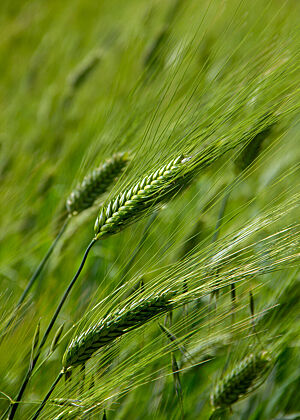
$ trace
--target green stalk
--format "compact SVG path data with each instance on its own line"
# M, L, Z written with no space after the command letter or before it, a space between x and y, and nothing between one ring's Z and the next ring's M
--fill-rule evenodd
M219 236L220 231L221 227L227 204L230 194L231 191L229 190L225 195L223 198L221 205L220 211L219 212L218 219L216 224L214 233L212 239L212 243L216 242Z
M76 281L80 274L84 265L89 252L92 247L96 242L96 237L90 243L87 248L85 252L81 263L75 275L69 284L69 285L65 291L50 322L38 348L35 356L30 365L26 375L20 388L16 399L13 405L10 413L7 419L11 420L14 418L16 411L24 393L40 355L43 347L48 337L59 314L63 305Z
M3 329L1 337L1 342L6 334L8 328L11 324L15 318L17 312L23 303L29 292L39 276L46 263L51 255L59 240L65 231L69 222L70 218L69 216L65 221L63 225L58 234L52 243L46 254L39 264L29 281L26 287L18 301L14 310L6 324Z
M34 414L32 420L36 420L43 409L45 405L55 388L58 383L65 373L64 370L60 371L60 372L47 393L38 409Z

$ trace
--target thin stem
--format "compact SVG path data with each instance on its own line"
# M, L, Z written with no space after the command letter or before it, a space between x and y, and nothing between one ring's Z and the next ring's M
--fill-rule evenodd
M179 370L174 351L172 351L171 354L171 365L173 376L174 387L175 389L176 395L178 399L180 407L181 419L184 420L184 414L183 399L182 388L180 378ZM168 330L166 328L162 328L163 331L167 333L167 335L171 342L173 342L173 338L175 338L172 334L168 334ZM170 313L170 327L172 324L172 310Z
M1 342L6 334L8 328L11 324L15 318L15 316L25 299L33 285L39 276L42 270L52 253L59 240L65 231L71 217L68 217L65 221L58 234L51 245L46 254L39 264L29 281L26 287L18 301L15 308L8 321L4 327L2 331Z
M228 200L230 195L230 191L228 191L225 195L222 201L221 206L219 213L218 218L215 229L214 234L212 238L212 243L216 242L218 238L220 231L221 226L225 211Z
M217 221L212 239L212 244L214 244L218 239L225 212L225 211L230 194L230 188L227 193L225 189L225 194L221 203L221 206L219 212ZM215 290L211 292L211 299L215 296L216 301L215 305L217 305L217 300L220 288L216 288ZM216 276L218 276L218 272L216 272ZM228 189L228 188L229 187L225 188ZM215 307L216 310L216 306Z
M11 405L10 404L4 412L0 419L3 420L7 417L6 416L9 411ZM10 403L13 404L13 402Z
M81 396L84 392L85 375L85 364L84 362L81 366L80 371L80 375L79 384L80 382L79 390L79 394L78 398L80 398L80 394Z
M22 304L25 299L25 298L33 285L41 272L44 266L51 255L54 249L62 235L65 231L70 220L69 216L65 221L63 225L55 239L49 249L32 276L26 287L17 304L16 310Z
M219 213L218 218L215 229L214 234L212 238L212 243L216 242L219 236L220 230L225 212L228 200L230 196L231 192L238 184L240 180L242 175L238 174L234 180L226 187L224 192L225 194L222 201L221 206Z
M251 289L249 292L250 303L250 307L251 321L253 333L257 340L259 344L261 344L260 339L257 333L255 325L255 314L254 299L253 294Z
M171 352L171 361L173 378L176 395L179 401L180 411L181 415L181 419L184 420L184 414L183 397L182 388L180 378L179 370L178 366L174 352Z
M47 393L38 409L34 414L32 420L36 420L43 409L45 405L55 388L58 383L63 376L65 372L62 370L60 372Z
M64 303L81 272L84 265L89 252L92 247L96 242L96 237L90 243L87 248L84 255L81 263L75 275L67 288L64 293L50 322L38 348L35 356L29 368L17 395L16 401L13 405L8 419L11 420L14 418L16 411L24 393L40 355L43 347L50 333L57 318Z
M235 316L236 300L236 290L235 283L233 283L229 286L231 286L231 293L232 309L232 324L234 324L235 320Z

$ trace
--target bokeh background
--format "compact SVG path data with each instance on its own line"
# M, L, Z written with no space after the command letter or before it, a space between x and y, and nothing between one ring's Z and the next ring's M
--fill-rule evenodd
M28 367L33 335L39 320L44 331L57 302L80 263L83 253L93 236L93 226L101 204L141 175L181 153L196 154L207 144L217 144L219 138L233 143L256 126L258 120L268 115L275 116L257 159L240 173L235 160L245 146L242 142L227 153L217 148L215 161L198 175L190 187L164 207L157 215L132 266L125 267L144 234L147 219L137 222L122 232L96 244L90 254L80 279L60 314L53 336L60 325L65 324L63 341L49 358L47 345L42 358L43 362L32 378L16 418L29 419L48 389L61 366L61 358L74 332L72 326L83 318L89 308L114 292L125 273L129 289L142 279L147 290L161 274L166 279L169 268L182 261L195 255L204 267L216 253L212 241L224 197L230 193L216 246L225 249L234 234L255 224L257 230L250 239L254 245L247 256L249 263L257 262L255 275L247 277L237 288L237 313L233 320L229 287L222 289L218 298L209 295L173 312L173 321L161 318L188 348L185 354L172 347L155 321L123 338L111 349L103 350L88 366L83 391L78 371L70 384L61 384L53 398L76 399L85 407L95 407L92 413L82 418L102 418L104 408L108 419L208 419L212 410L209 396L218 377L257 347L275 351L276 365L261 388L233 407L230 419L300 419L299 268L295 256L299 250L298 209L299 185L299 2L291 0L220 1L170 0L50 1L2 0L0 6L0 172L1 198L0 227L0 324L5 325L36 266L47 251L65 216L65 200L85 174L116 152L128 151L133 158L126 171L97 204L72 220L9 330L0 342L0 412L6 409ZM51 401L40 418L72 418L68 408ZM291 226L291 235L266 246L259 240ZM181 391L176 393L170 355L172 349L180 368ZM255 301L255 331L249 305L250 289ZM258 217L271 218L269 225L254 221ZM273 246L277 250L276 261L269 257ZM243 270L238 259L232 263L234 269ZM260 270L269 265L273 268L260 277ZM118 292L119 300L111 301L118 306L125 296ZM81 419L80 407L73 416ZM275 210L280 213L277 220L271 213Z

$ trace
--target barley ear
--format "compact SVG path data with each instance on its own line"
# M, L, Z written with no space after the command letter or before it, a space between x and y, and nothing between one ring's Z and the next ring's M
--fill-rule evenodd
M88 361L96 351L132 330L141 326L155 317L172 309L173 305L172 299L175 295L175 292L169 290L156 295L151 295L146 298L141 298L120 308L109 314L90 327L72 340L65 353L62 362L64 370L69 370L73 367L78 366Z
M121 173L129 161L129 157L128 153L117 153L84 178L82 182L78 184L66 200L66 207L69 215L75 215L92 206L99 196L107 191L108 188Z
M241 172L248 168L255 160L259 155L261 151L262 146L265 139L269 137L273 129L274 124L272 124L265 128L253 137L247 144L243 149L235 161L235 165L237 172Z
M102 57L102 55L100 51L96 50L90 53L74 70L68 77L68 83L71 89L77 89L84 83L87 78L96 67L100 61Z
M97 239L102 239L108 236L116 233L130 224L138 220L147 213L153 212L161 202L166 201L174 196L180 189L188 184L191 179L191 170L188 175L184 172L184 168L188 160L180 156L155 171L145 176L127 188L101 208L98 218L96 220L94 230Z
M270 369L272 365L272 361L270 355L267 351L261 351L255 354L252 354L246 358L230 372L222 380L218 382L211 396L211 404L216 409L229 407L261 384L266 377L266 374Z

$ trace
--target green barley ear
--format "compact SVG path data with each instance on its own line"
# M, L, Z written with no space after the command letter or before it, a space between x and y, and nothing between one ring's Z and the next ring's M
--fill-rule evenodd
M158 204L172 197L184 186L191 180L191 170L188 175L183 172L185 164L189 159L180 156L157 170L142 178L137 182L126 189L114 198L105 206L101 209L94 228L97 239L102 239L110 235L118 232L129 224L140 219L145 213L156 209Z
M91 52L75 69L68 77L68 84L71 90L78 89L82 85L91 73L92 73L99 63L102 57L101 51L96 50Z
M146 298L142 298L132 303L130 303L109 314L92 326L78 336L74 338L68 347L63 357L63 369L66 371L73 367L83 364L91 358L93 353L126 333L143 325L156 316L165 313L170 310L173 306L172 298L175 296L175 292L169 290L159 294L150 296Z
M169 26L165 25L159 32L151 44L148 48L145 55L143 62L144 67L146 67L148 71L156 70L162 68L164 64L165 55L163 52L163 48L167 41L170 34Z
M262 145L264 141L271 133L275 124L272 124L257 134L248 143L243 149L234 163L237 171L242 172L250 166L259 155L261 151Z
M67 87L66 92L62 100L61 106L62 108L62 112L69 107L72 103L74 99L76 94L82 86L86 83L101 61L104 54L99 50L94 50L89 53L75 68L69 75L67 79Z
M259 353L253 354L247 357L221 380L216 386L211 396L211 404L216 409L225 408L230 406L246 395L261 384L266 377L267 372L269 371L272 365L272 361L270 355L267 351L260 351Z
M119 153L114 155L91 173L86 176L81 183L79 183L69 196L66 202L66 206L68 214L71 215L77 214L93 205L97 198L106 191L109 186L120 174L128 163L129 159L128 153Z

